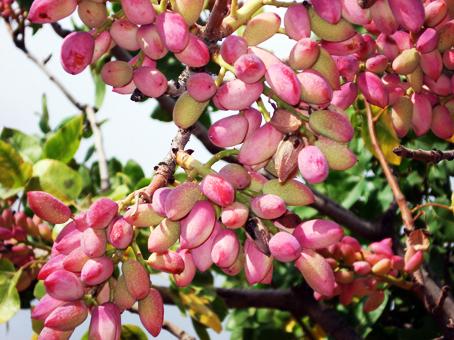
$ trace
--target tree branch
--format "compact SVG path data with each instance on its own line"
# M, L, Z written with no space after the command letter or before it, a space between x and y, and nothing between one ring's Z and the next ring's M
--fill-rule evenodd
M210 42L219 40L222 36L221 25L224 18L227 13L227 0L216 0L215 4L214 4L209 18L203 34L203 37Z
M382 151L377 138L373 121L372 111L369 103L366 100L366 108L368 127L369 134L371 139L371 143L389 185L392 191L397 204L398 204L406 230L409 231L415 230L414 229L413 217L409 208L405 197L400 189L399 185L390 168Z
M164 329L173 335L177 338L181 340L196 340L196 338L190 335L184 330L179 327L174 323L170 321L166 320L164 320L162 328Z
M163 161L155 168L155 175L153 179L144 192L148 197L149 201L154 192L161 187L165 186L173 175L176 167L175 158L176 151L184 149L190 138L190 129L178 129L177 133L173 139L171 143L171 150L167 154Z
M428 163L432 163L435 164L443 160L454 160L454 150L442 151L436 149L432 150L410 149L401 145L394 148L393 151L396 155L403 157Z
M110 187L110 183L106 156L103 141L102 133L96 121L95 112L94 108L85 104L80 103L70 92L50 71L43 62L42 62L25 47L24 32L19 35L14 32L9 24L7 24L9 30L11 34L13 41L17 48L21 50L48 78L76 108L84 112L90 124L93 134L95 147L98 157L100 180L100 185L101 191L107 191Z
M294 289L234 289L216 288L216 292L225 302L228 307L238 309L254 307L257 308L263 308L276 309L289 312L299 316L307 315L322 327L325 331L336 339L343 340L348 340L361 339L349 325L347 321L334 310L320 302L317 302L313 297L311 289L307 287L299 287ZM159 290L166 304L175 304L170 291L167 287L154 287Z

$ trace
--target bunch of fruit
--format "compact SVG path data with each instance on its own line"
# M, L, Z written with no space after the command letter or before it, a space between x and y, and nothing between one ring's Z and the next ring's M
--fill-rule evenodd
M117 250L125 250L133 240L133 227L130 223L131 218L118 216L118 204L104 197L91 205L87 212L73 217L70 208L54 197L44 192L33 191L28 193L28 201L31 208L39 216L50 223L57 224L67 223L54 242L50 259L39 271L37 278L44 281L46 294L32 311L32 318L44 322L44 327L40 334L40 339L59 338L68 338L76 327L86 319L90 310L91 318L89 333L90 339L118 339L121 332L121 312L132 307L137 300L140 318L145 328L155 337L159 334L163 320L163 301L158 291L150 286L149 272L134 258L124 258ZM114 267L122 260L121 274L117 279L113 279Z
M18 291L22 291L28 288L36 278L37 272L37 268L35 265L36 255L34 248L28 241L29 238L38 240L51 241L51 229L49 225L43 221L37 216L29 217L22 211L13 212L13 210L7 208L2 211L0 218L0 258L9 261L17 268L24 268L18 280L16 287ZM41 255L47 254L43 251Z

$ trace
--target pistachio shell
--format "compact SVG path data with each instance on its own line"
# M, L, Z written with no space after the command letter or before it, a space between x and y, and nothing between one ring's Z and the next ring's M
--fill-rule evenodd
M290 206L303 206L311 204L314 202L314 197L312 191L305 185L297 180L291 179L284 183L280 183L278 179L274 179L266 182L264 185L262 190L264 194L273 194L278 196L282 198L284 202Z
M309 124L312 129L317 133L334 140L338 142L344 143L350 141L354 135L354 131L352 126L350 122L346 116L339 113L326 110L320 110L314 112L310 115Z
M355 33L354 27L349 23L346 20L342 19L335 24L331 24L323 19L317 14L313 8L309 8L309 14L312 31L319 37L324 40L337 42L346 40L354 35Z
M175 104L173 112L173 120L177 126L181 128L186 129L195 124L202 114L208 104L208 101L204 102L199 102L194 99L190 96L188 92L184 92L178 99Z

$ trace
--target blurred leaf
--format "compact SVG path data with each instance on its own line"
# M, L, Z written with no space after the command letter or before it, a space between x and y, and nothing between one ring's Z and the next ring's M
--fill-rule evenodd
M23 188L32 175L32 165L29 163L24 161L18 152L9 144L1 140L0 141L0 197L6 198L16 193Z
M53 195L67 203L76 199L79 195L83 186L83 181L80 174L60 161L54 160L46 159L40 161L33 166L33 175L39 178L40 187L45 191Z
M145 177L145 175L141 167L138 163L133 160L128 160L126 164L123 169L124 173L129 176L132 182L133 186L137 184L141 179Z
M6 322L12 318L17 312L20 308L20 302L19 295L16 288L17 281L18 281L23 269L19 269L16 273L14 267L8 260L1 259L0 262L0 324Z
M165 122L171 122L172 120L172 115L170 114L166 111L159 105L157 105L153 110L151 114L151 118L154 119Z
M362 303L358 303L354 308L357 321L359 322L360 330L360 335L364 338L371 332L374 324L376 323L383 313L387 305L389 297L389 292L385 290L385 297L382 303L378 308L371 312L367 313L363 311L364 300Z
M41 116L39 122L39 126L42 132L46 134L47 133L51 131L51 129L49 123L49 115L47 103L47 98L46 94L43 94L42 97L42 111Z
M400 141L396 134L392 124L389 112L384 112L379 119L375 124L375 131L378 141L378 142L385 157L388 162L393 165L399 165L401 162L401 158L395 154L393 152L394 147L400 145ZM372 154L376 155L371 142L366 119L364 118L362 128L362 137L366 146ZM376 107L372 107L375 115L378 111Z
M33 319L31 319L33 333L32 336L32 340L38 340L38 336L41 331L44 327L44 321L37 320Z
M129 194L130 192L130 190L127 185L122 185L115 187L113 191L108 195L109 198L113 200L119 200L123 198Z
M211 302L211 305L213 310L219 318L222 322L228 314L228 308L224 300L225 299L223 299L216 295L215 299Z
M94 145L91 145L88 149L84 158L83 163L85 163L91 158L94 153L95 153L96 149Z
M92 71L92 76L95 86L95 107L99 109L102 105L104 101L106 90L106 85L102 79L99 73L97 73L94 71Z
M88 333L88 329L83 335L81 338L81 340L89 340Z
M203 325L211 328L218 333L222 332L222 327L221 322L218 316L212 309L210 305L210 301L207 297L202 295L198 295L193 292L189 292L179 291L179 295L183 304L188 311L191 317L196 320Z
M2 131L0 137L3 140L12 145L15 150L18 151L25 160L31 162L35 162L39 160L41 156L42 152L41 145L39 139L33 136L24 133L18 130L10 128L5 127Z
M208 110L205 110L204 112L199 119L200 123L206 127L208 129L211 125L211 117Z
M193 319L191 319L194 329L196 332L200 340L210 340L210 337L205 326Z
M184 66L175 58L173 54L169 53L165 56L165 57L157 61L157 69L158 69L166 75L167 79L172 79L177 80L178 76L181 74L184 69Z
M348 209L350 208L361 198L364 191L366 187L366 181L364 180L359 180L352 190L350 190L347 196L342 202L342 206L343 206Z
M121 340L147 340L148 338L147 336L141 328L135 325L131 324L123 324L121 328Z
M40 280L36 283L36 284L33 291L33 294L36 299L40 299L46 294L46 290L44 285L44 281Z
M48 138L44 145L44 155L46 158L55 159L67 164L74 157L79 147L82 135L83 123L83 115L77 115L68 120L54 133Z

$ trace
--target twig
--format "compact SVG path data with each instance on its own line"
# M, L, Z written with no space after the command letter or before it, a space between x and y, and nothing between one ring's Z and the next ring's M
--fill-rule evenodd
M410 149L401 145L394 148L393 151L396 155L403 157L428 163L432 163L435 164L443 160L454 160L454 150L442 151L436 149L432 150Z
M396 179L392 173L390 168L382 151L380 146L376 135L375 130L371 108L369 103L365 101L369 135L371 139L371 143L374 150L376 154L382 169L389 185L390 186L397 204L398 204L406 230L412 232L410 231L414 230L413 217L409 208L405 197L401 191Z
M95 113L93 108L89 106L85 106L85 112L93 133L95 148L97 153L99 166L100 182L100 189L104 192L110 189L110 185L109 174L106 155L105 153L102 133L96 121Z
M448 210L454 213L453 209L449 206L433 202L429 202L422 204L418 205L412 209L412 213L413 213L421 209L428 207L434 207L441 208L447 210Z
M164 320L162 328L164 329L173 335L177 338L181 340L196 340L196 338L190 335L184 330L179 327L175 324L167 320Z

